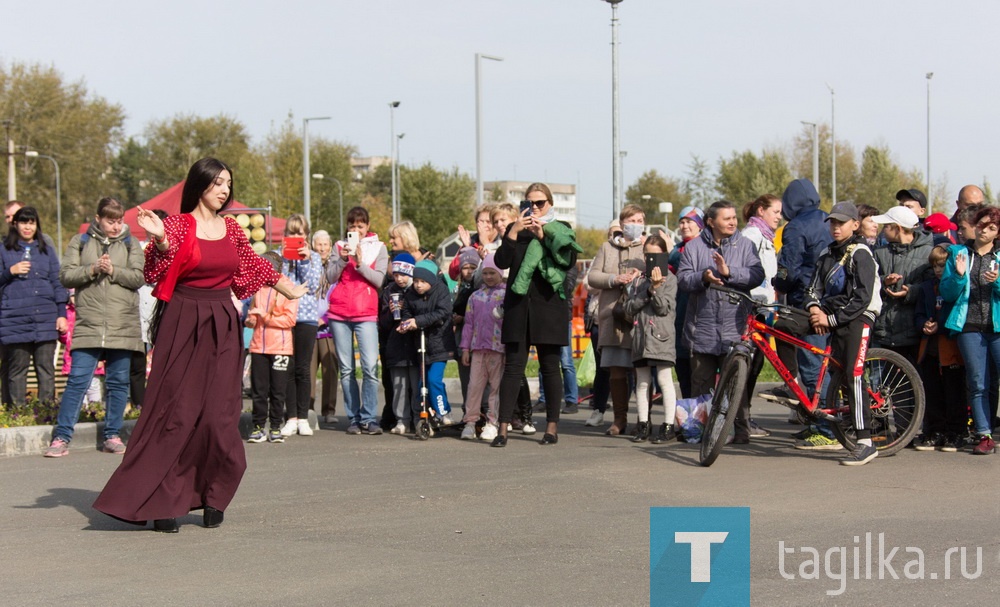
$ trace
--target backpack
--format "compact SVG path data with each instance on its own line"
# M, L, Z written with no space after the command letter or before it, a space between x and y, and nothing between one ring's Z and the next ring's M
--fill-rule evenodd
M845 267L849 262L853 271L853 254L859 244L857 243L847 246L844 254L828 274L824 282L824 289L823 291L825 296L836 296L842 294L846 288L846 271Z
M82 256L82 252L84 245L90 240L90 234L87 232L80 234L79 247L79 252ZM131 235L127 235L122 241L126 246L128 251L130 252Z

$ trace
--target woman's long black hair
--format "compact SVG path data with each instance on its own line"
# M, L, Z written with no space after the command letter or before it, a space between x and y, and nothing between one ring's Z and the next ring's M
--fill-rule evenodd
M43 234L41 221L37 211L34 207L26 206L18 210L14 216L8 233L4 239L4 247L9 250L21 250L20 242L20 236L17 227L17 223L27 221L34 220L36 224L36 229L35 238L39 251L43 253L47 253L47 248Z
M191 213L197 206L202 195L222 172L224 170L228 171L232 179L233 172L230 167L218 159L208 157L200 159L193 164L188 173L182 192L180 213ZM234 198L234 189L231 185L228 197L221 209L226 210L231 204Z

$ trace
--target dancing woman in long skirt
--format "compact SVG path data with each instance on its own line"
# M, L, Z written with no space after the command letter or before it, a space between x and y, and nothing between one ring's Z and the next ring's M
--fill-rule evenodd
M153 324L155 350L144 404L123 460L94 504L96 509L118 519L143 526L152 519L156 531L177 532L176 518L203 508L205 527L218 527L246 469L244 447L238 427L241 410L242 328L230 294L246 299L266 283L292 299L303 295L307 287L291 283L253 252L241 227L231 218L217 215L233 202L232 170L219 160L204 157L191 167L182 192L181 214L161 220L150 211L140 208L137 221L152 239L145 251L145 281L156 285L153 294L158 300L158 315Z

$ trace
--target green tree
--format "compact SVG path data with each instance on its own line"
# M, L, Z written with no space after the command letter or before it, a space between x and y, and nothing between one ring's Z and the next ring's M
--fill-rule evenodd
M857 201L857 191L859 176L859 171L853 147L850 143L838 139L836 143L837 151L837 198L842 201L852 199ZM829 125L821 123L818 128L818 133L820 152L820 183L818 188L821 198L821 207L828 211L832 205L832 141ZM813 136L811 126L804 126L801 132L793 139L790 168L794 177L813 179Z
M881 146L867 146L862 155L862 163L856 192L853 200L857 203L868 204L882 210L886 209L897 204L894 197L896 192L905 185L903 172L891 158L891 154L887 146Z
M689 198L690 204L700 208L705 209L716 200L718 195L715 182L715 177L711 174L709 164L697 155L692 155L692 160L687 166L682 190Z
M643 208L646 216L646 224L658 224L665 219L659 210L659 202L672 202L673 210L667 219L669 225L676 225L677 214L682 207L688 205L691 197L683 191L682 185L678 180L660 175L656 170L649 170L642 174L635 183L628 187L625 194L625 200L627 204L636 204Z
M244 188L254 180L256 170L260 170L260 163L252 158L251 139L245 126L234 118L222 115L207 118L184 113L168 119L153 121L146 126L144 133L147 164L143 171L150 188L157 193L172 186L185 178L190 167L198 159L209 156L222 160L234 169L234 192L238 198L244 198Z
M66 82L58 71L50 66L32 65L15 62L8 66L0 65L0 119L9 120L9 134L20 150L32 150L56 158L60 170L62 197L62 212L65 241L74 233L80 222L92 215L98 199L113 190L105 179L107 167L111 164L115 147L123 138L124 111L121 107L89 92L83 81ZM49 160L22 158L16 164L18 198L39 209L45 231L55 237L55 180L53 164ZM0 179L6 185L8 167L5 161L0 166Z
M413 222L417 229L422 245L432 250L446 237L455 232L458 224L467 221L471 216L474 204L475 182L470 176L460 172L455 168L449 171L441 171L427 163L414 169L404 166L399 166L399 198L400 216Z
M755 199L762 194L771 194L780 195L791 180L791 172L783 154L775 150L765 150L760 157L748 150L741 153L734 152L729 159L720 159L718 173L716 180L717 187L722 196L740 206Z
M582 247L583 251L579 256L580 259L589 259L594 257L603 243L607 241L607 231L602 228L591 228L577 227L575 231L578 244Z
M145 201L153 196L158 192L151 186L147 173L150 163L148 147L133 137L129 137L112 160L110 172L117 185L117 191L112 194L117 197L127 206Z

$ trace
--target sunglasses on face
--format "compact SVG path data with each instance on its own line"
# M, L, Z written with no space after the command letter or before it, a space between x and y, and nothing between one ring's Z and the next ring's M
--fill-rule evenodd
M526 200L522 201L522 206L527 207L532 205L540 208L545 205L548 201L547 199L538 200L532 201Z

